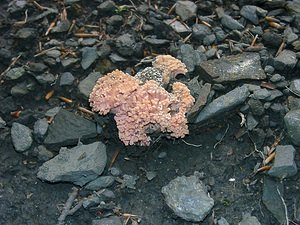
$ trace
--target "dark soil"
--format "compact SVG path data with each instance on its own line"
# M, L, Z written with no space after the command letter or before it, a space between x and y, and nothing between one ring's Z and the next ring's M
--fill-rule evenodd
M231 224L238 224L244 213L251 213L258 218L262 225L278 225L277 221L261 202L263 174L254 174L254 169L257 163L263 161L254 150L255 139L250 139L247 133L237 140L236 135L240 128L240 118L237 113L233 112L231 117L221 118L213 124L199 127L193 124L190 128L190 135L183 140L177 140L161 139L149 147L124 147L117 139L117 134L115 129L105 137L100 137L108 146L109 163L116 150L121 150L114 164L124 174L135 175L139 177L134 190L123 188L116 182L110 189L114 191L116 198L112 200L121 213L130 213L138 216L141 225L184 225L201 224L206 225L217 224L216 220L223 216ZM44 87L40 86L33 93L14 99L16 105L15 109L25 109L21 117L16 119L11 117L9 113L1 115L8 123L8 127L0 130L0 223L7 225L52 225L56 224L63 205L67 199L73 185L65 183L52 184L43 182L36 178L37 170L42 163L30 152L23 154L15 152L10 136L10 126L13 121L21 122L32 128L37 116L57 105L62 104L57 100L45 101L43 97L52 87ZM160 189L177 176L192 176L196 170L204 173L203 181L208 187L210 195L216 202L209 216L201 223L193 223L185 221L175 216L165 203ZM12 26L13 21L6 11L9 1L1 1L0 6L0 47L9 46L15 57L22 51L24 56L20 64L36 60L32 57L37 51L37 45L21 45L12 38L12 34L18 29ZM294 220L295 210L300 202L300 173L284 181L285 192L283 197L286 202L289 219ZM87 210L82 208L73 215L66 218L66 224L74 225L91 224L93 219L113 214L114 210L101 210L94 208ZM80 97L74 87L65 89L56 86L56 95L66 96L76 100L76 104L87 106L88 102ZM0 87L0 100L10 95L10 89L15 83L11 81L4 81ZM70 13L74 18L84 13L90 14L98 4L94 2L90 5L81 4L83 11ZM72 68L73 73L79 74L75 77L80 80L92 71L84 71L80 68ZM153 171L158 174L151 182L146 178L145 171ZM0 72L4 71L9 66L10 60L1 62ZM274 143L275 137L271 137L264 142L264 146L270 146ZM58 2L39 1L40 5L49 6ZM56 67L51 69L54 74L62 72L62 68ZM23 14L12 17L16 20L24 20ZM131 32L129 25L124 27L118 33L124 33L127 29ZM296 155L296 164L300 166L299 150ZM35 26L39 29L46 29L43 25L36 22ZM162 152L166 152L166 157L162 158L157 157ZM79 198L88 194L82 189ZM160 49L158 53L168 53L168 50ZM65 108L74 109L75 107L63 104ZM166 6L171 7L171 3L163 1ZM281 144L289 143L287 139L283 139ZM84 18L78 18L82 23L86 22ZM279 135L282 130L277 130L275 134ZM103 174L109 174L108 167ZM122 65L120 69L125 69L127 65ZM128 62L132 66L137 62ZM41 40L45 37L36 37Z

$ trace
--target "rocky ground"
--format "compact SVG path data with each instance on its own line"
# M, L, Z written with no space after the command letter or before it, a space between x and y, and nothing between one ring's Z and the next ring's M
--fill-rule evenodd
M300 224L300 176L296 169L300 164L299 150L300 142L300 1L265 0L245 1L137 1L67 0L47 1L5 0L0 2L0 183L0 224L44 224L86 224L101 225L108 224L175 225L216 224L221 225L236 224L245 225ZM197 101L188 115L190 134L183 139L169 139L159 136L147 147L135 146L125 147L119 139L113 116L99 116L91 111L88 102L89 95L97 79L116 68L133 75L150 65L153 58L161 54L170 54L186 64L189 75L175 77L188 86Z

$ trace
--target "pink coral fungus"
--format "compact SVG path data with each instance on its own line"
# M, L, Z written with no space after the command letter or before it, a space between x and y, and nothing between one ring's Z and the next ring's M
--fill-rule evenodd
M115 114L114 118L116 122L119 132L119 137L125 145L132 145L136 144L145 145L149 145L151 140L149 135L153 132L160 132L167 133L169 137L181 138L188 134L188 129L186 115L187 111L191 108L194 102L194 98L190 95L190 91L184 84L177 82L172 85L172 93L167 92L157 81L151 80L144 80L143 82L133 77L118 70L116 70L99 79L94 87L89 100L93 110L103 115L111 112Z

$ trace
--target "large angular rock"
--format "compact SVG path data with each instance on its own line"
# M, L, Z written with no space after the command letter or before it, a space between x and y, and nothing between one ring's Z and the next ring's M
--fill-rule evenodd
M243 54L229 56L218 59L210 60L201 62L196 68L200 76L202 76L210 81L216 82L218 83L234 81L247 79L254 80L261 80L266 78L266 75L264 71L261 66L259 54L255 53L241 53Z
M244 102L250 94L247 85L242 85L244 86L238 87L236 88L224 95L219 97L206 106L198 115L196 119L195 123L200 123L219 115L232 109L236 106Z
M84 118L66 110L62 109L57 113L54 119L53 123L49 126L48 133L45 139L44 144L51 145L57 145L61 146L68 145L73 145L77 143L79 139L82 140L89 138L95 137L97 135L96 124Z
M178 216L188 221L199 222L203 220L208 214L212 208L214 204L214 200L207 195L207 191L204 184L201 182L197 176L192 176L188 177L182 176L183 177L178 177L173 180L167 185L162 188L162 192L165 198L167 204L174 212Z
M285 126L286 126L288 135L293 143L294 144L300 146L300 109L294 109L296 110L292 110L287 113L284 118Z
M103 171L106 165L107 159L106 150L106 146L101 142L95 142L88 145L80 145L70 149L62 148L57 156L50 160L46 162L39 168L37 176L39 179L51 182L71 182L77 185L82 186L98 177Z
M17 152L23 152L30 148L31 146L33 141L32 136L32 130L26 126L22 124L15 122L12 125L11 131L11 135L13 144L14 147Z

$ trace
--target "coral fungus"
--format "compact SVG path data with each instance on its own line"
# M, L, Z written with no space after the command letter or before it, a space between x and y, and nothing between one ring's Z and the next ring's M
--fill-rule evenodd
M136 144L145 145L149 145L151 140L149 135L153 132L160 132L167 133L168 136L178 138L183 137L188 133L188 129L186 115L187 111L191 108L194 102L194 98L190 94L189 89L183 83L175 82L172 86L172 92L170 93L165 90L160 82L164 78L160 79L159 75L159 71L148 69L149 75L145 73L135 77L133 77L118 70L116 70L100 78L93 89L89 100L93 110L103 115L111 112L115 114L114 118L118 127L119 137L125 145L132 145ZM163 66L162 74L168 74L169 79L174 74L178 72L184 72L184 69L175 69L178 71L171 69L168 73L165 66ZM151 74L155 75L156 79L153 79ZM165 65L163 62L161 65Z

